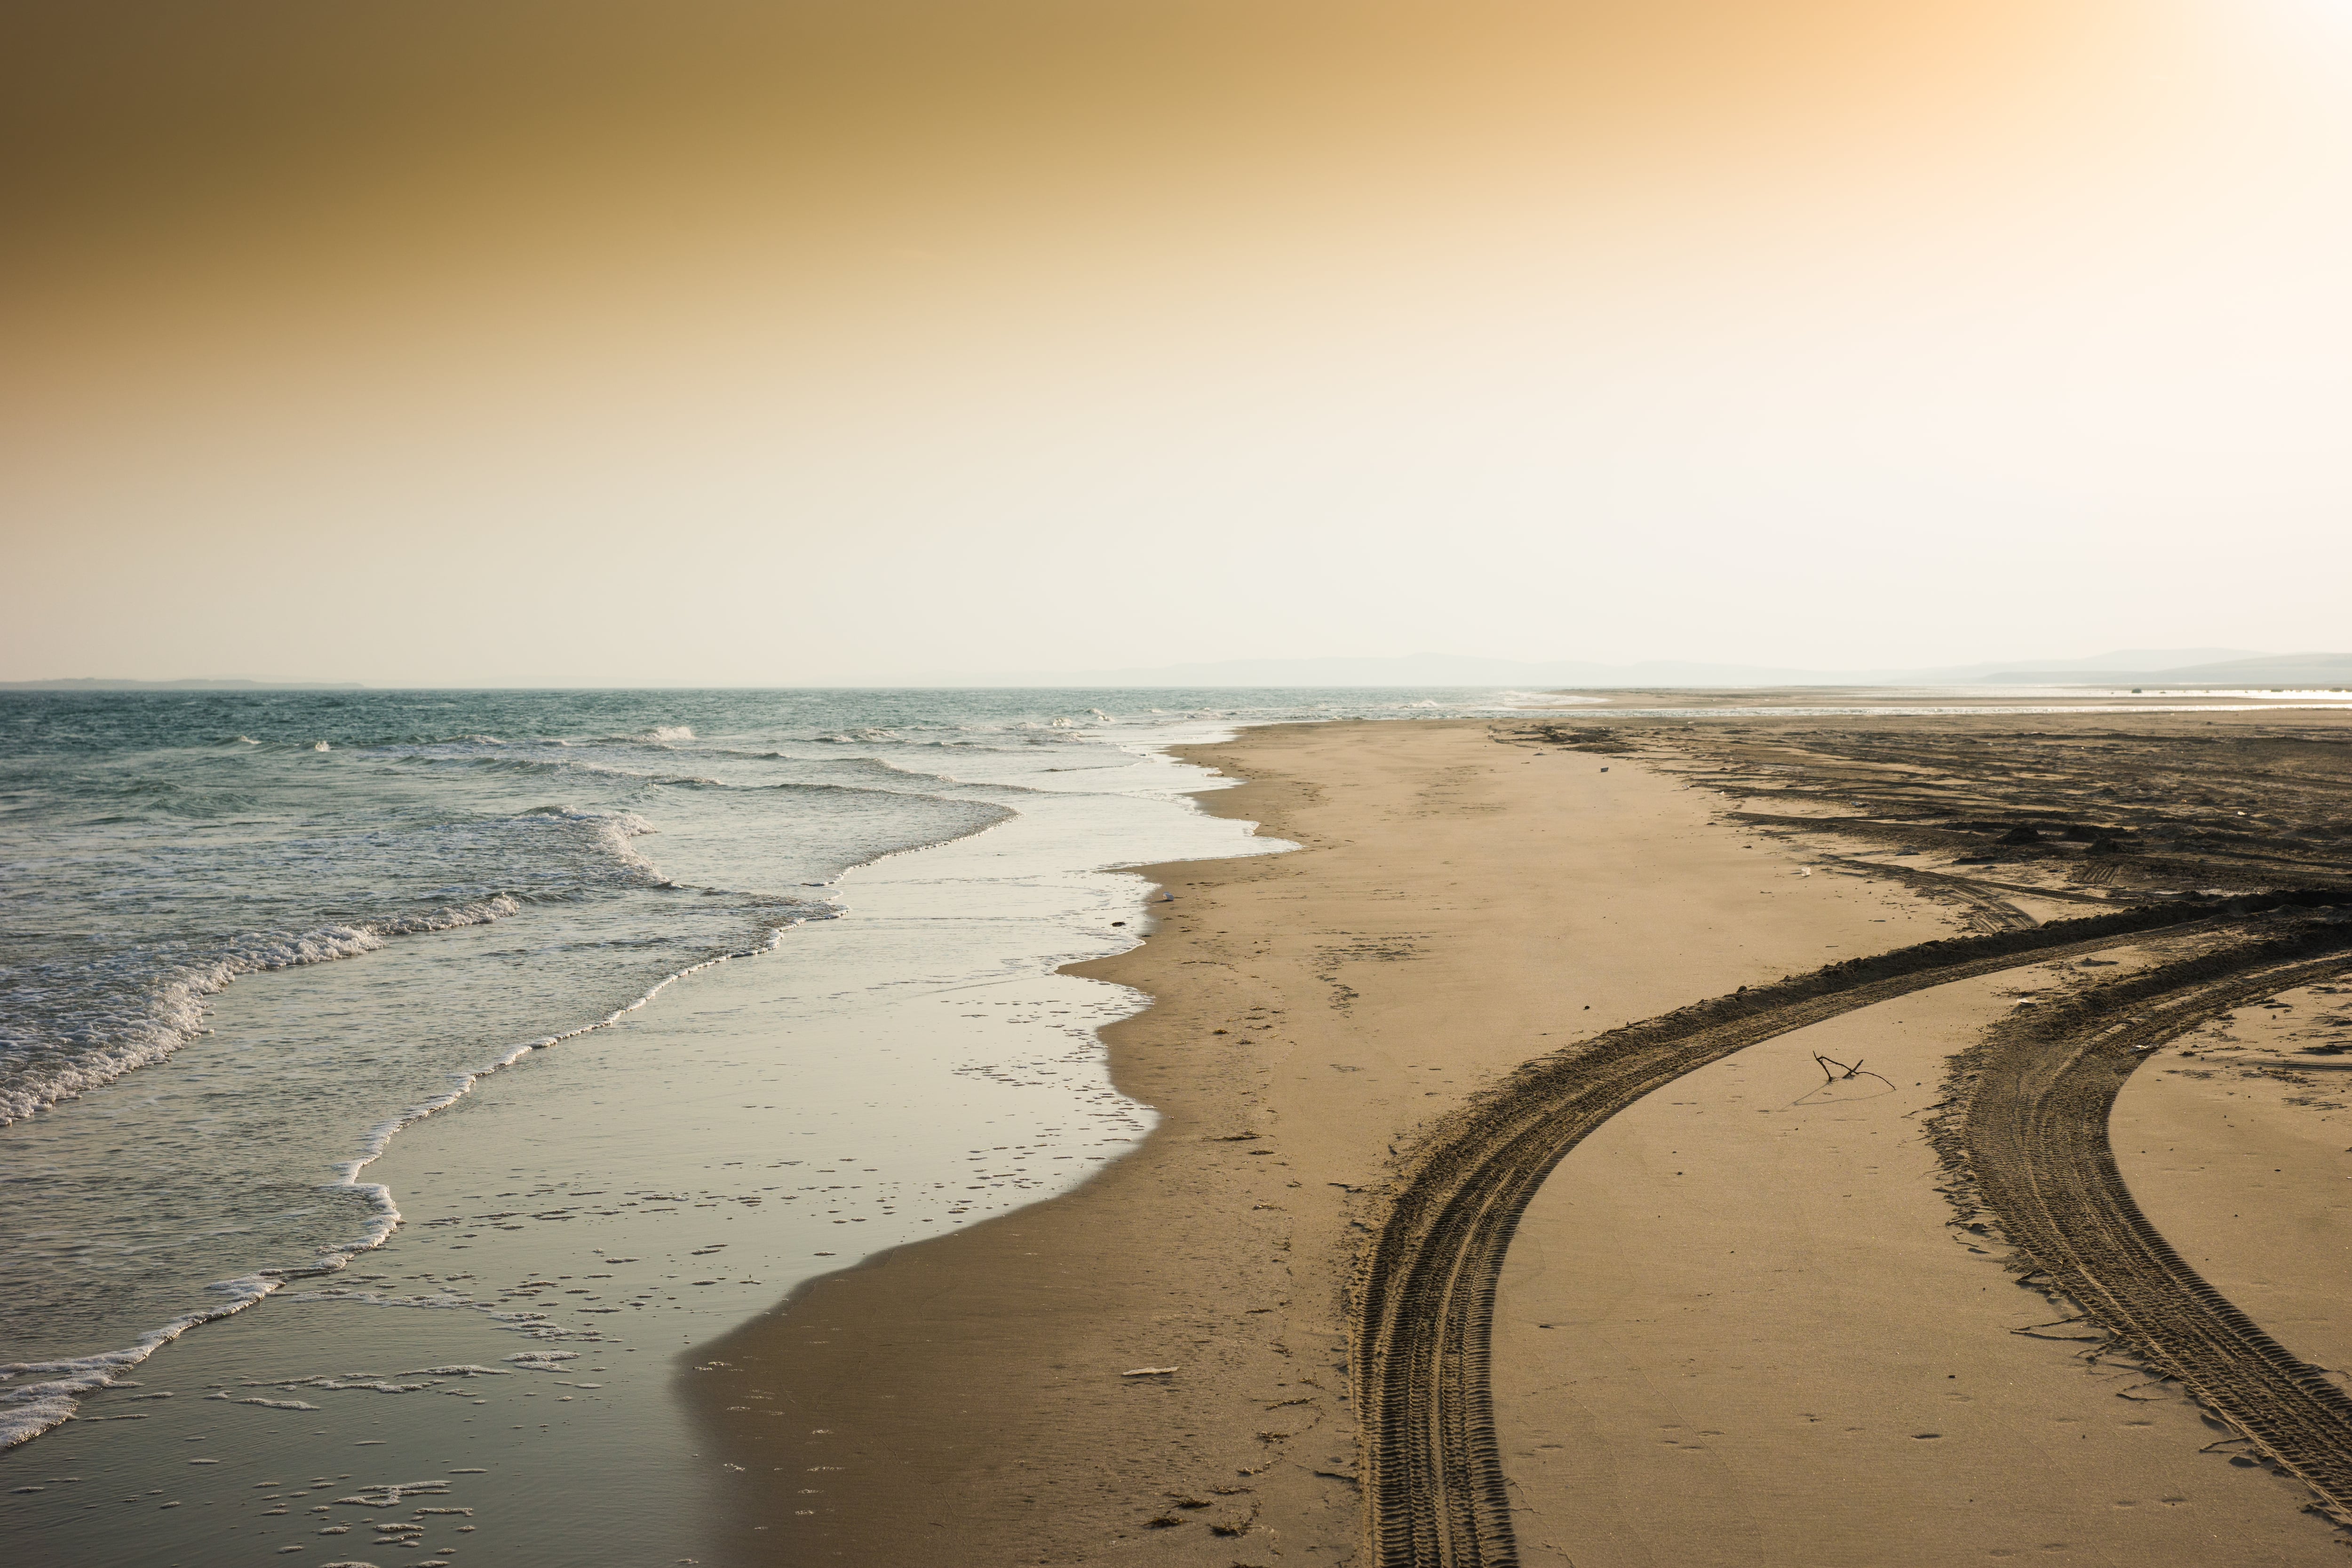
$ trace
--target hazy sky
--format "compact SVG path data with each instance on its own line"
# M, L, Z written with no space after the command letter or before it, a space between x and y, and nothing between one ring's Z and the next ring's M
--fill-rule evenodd
M35 0L1 16L3 677L246 675L396 683L787 683L1425 649L1528 658L1684 658L1837 668L2210 644L2284 650L2352 646L2352 0Z

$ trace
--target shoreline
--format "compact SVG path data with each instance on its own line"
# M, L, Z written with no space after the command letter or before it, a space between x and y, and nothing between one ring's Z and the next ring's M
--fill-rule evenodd
M1129 1370L1156 1363L1161 1339L1134 1331L1151 1291L1181 1292L1198 1258L1154 1272L1144 1251L1143 1280L1100 1279L1073 1262L1097 1250L1096 1207L1151 1211L1151 1191L1171 1177L1165 1155L1195 1152L1205 1138L1237 1151L1259 1140L1236 1116L1205 1127L1215 1109L1181 1089L1185 1067L1160 1072L1136 1043L1139 1024L1166 1016L1145 960L1191 916L1189 894L1208 878L1248 879L1298 852L1128 867L1149 888L1178 890L1177 906L1151 902L1142 942L1122 953L1066 965L1056 973L1142 993L1145 1007L1100 1031L1112 1085L1157 1111L1159 1122L1136 1148L1074 1190L952 1234L921 1238L805 1283L760 1320L700 1348L716 1373L682 1373L679 1392L695 1405L706 1447L759 1481L736 1493L738 1562L770 1561L779 1536L794 1561L918 1562L922 1552L971 1551L973 1512L987 1516L992 1548L1015 1553L1033 1517L1059 1510L1030 1490L1008 1497L993 1471L1002 1458L1014 1483L1077 1474L1102 1426L1132 1427L1139 1405L1151 1423L1200 1385L1198 1360L1186 1354L1195 1377L1056 1377L1075 1363ZM1292 1293L1268 1260L1288 1241L1285 1228L1260 1218L1281 1186L1233 1190L1251 1156L1237 1152L1218 1170L1184 1169L1173 1178L1197 1197L1203 1178L1219 1189L1201 1210L1238 1216L1256 1245L1218 1260L1247 1283L1253 1360L1277 1353L1271 1321ZM840 1457L823 1440L857 1428L834 1411L881 1407L905 1414L885 1437L902 1460L862 1478L879 1483L862 1511L823 1515L845 1534L808 1540L805 1479L840 1474L824 1461ZM1049 1396L1019 1430L1028 1454L996 1451L989 1440L1014 1397L1012 1380L992 1379L991 1408L975 1414L971 1398L924 1399L949 1392L923 1357L944 1351L965 1365L1020 1366L1024 1385ZM839 1363L839 1377L822 1391L769 1373L805 1324L837 1342L845 1322L881 1342ZM1193 795L1203 814L1260 825L1258 836L1299 840L1269 826L1285 792L1283 780L1258 775ZM1246 1530L1251 1516L1233 1510L1225 1466L1185 1466L1207 1513L1225 1510L1210 1529ZM1245 730L1241 740L1169 747L1171 756L1212 770L1250 738L1285 730L1336 728L1317 724ZM879 1539L870 1527L904 1524L897 1501L930 1504L935 1518ZM948 1300L958 1325L952 1342L935 1336L922 1309ZM1226 1413L1214 1440L1226 1452L1255 1439ZM763 1398L789 1408L793 1429L781 1438L766 1427ZM1248 1090L1223 1080L1207 1099L1238 1110ZM1097 1287L1119 1289L1121 1310L1105 1321ZM1000 1256L1009 1247L1015 1259L1054 1251L1053 1266L1037 1270ZM1082 1436L1076 1450L1056 1442L1056 1432ZM1175 1499L1157 1499L1153 1517L1167 1516ZM1073 1405L1087 1412L1084 1425L1066 1418ZM1185 1419L1197 1427L1204 1413L1189 1405Z
M1073 1562L1147 1547L1151 1562L1230 1564L1263 1546L1297 1560L1343 1563L1358 1549L1363 1512L1347 1345L1356 1258L1395 1155L1441 1114L1549 1047L1819 962L1831 939L1857 950L1893 929L1942 935L1952 920L1938 905L1897 912L1838 879L1804 878L1672 779L1556 751L1540 763L1496 742L1485 721L1266 727L1181 754L1249 781L1202 802L1302 846L1286 856L1140 868L1179 896L1139 948L1072 971L1144 990L1152 1005L1106 1031L1114 1082L1163 1117L1144 1146L1079 1189L1031 1209L813 1283L790 1304L710 1351L731 1366L701 1394L704 1431L750 1473L823 1481L743 1506L809 1562L919 1561L952 1539L963 1562ZM808 1417L784 1443L747 1405L756 1391ZM1422 842L1401 863L1368 827L1418 828ZM1581 968L1572 1000L1546 980ZM1611 829L1599 855L1587 839L1598 813Z
M1387 1220L1401 1161L1424 1150L1431 1130L1532 1059L1706 999L1960 932L1999 897L1963 901L1937 880L1812 874L1819 849L1725 812L1719 795L1612 740L1565 750L1558 728L1509 743L1483 721L1265 727L1180 754L1249 781L1201 803L1299 844L1286 856L1140 868L1178 896L1139 949L1070 970L1145 991L1151 1005L1104 1032L1114 1083L1163 1118L1139 1150L1062 1197L820 1279L709 1352L715 1365L690 1381L709 1447L740 1468L739 1542L807 1563L1084 1563L1120 1558L1179 1566L1388 1561L1367 1539L1353 1296L1367 1241ZM1553 1441L1507 1429L1511 1480L1535 1513L1574 1514L1577 1479L1647 1437L1631 1411ZM2197 1469L2201 1511L2294 1552L2317 1539L2259 1474ZM2057 1402L2107 1399L2061 1347L1981 1325L2004 1378L2058 1387ZM1495 1368L1495 1399L1520 1422L1549 1375L1526 1361L1537 1342L1515 1327ZM1946 1215L1917 1122L1897 1122L1922 1156L1883 1201ZM1552 1192L1619 1184L1604 1151L1572 1153L1528 1223L1544 1231ZM1538 1317L1541 1289L1506 1270L1499 1319ZM2042 1521L2084 1524L2086 1499L2053 1493L2035 1503ZM2032 1468L1995 1459L1976 1483L2035 1489ZM1939 1059L1969 1043L1955 1025L1913 1047ZM1591 1541L1561 1542L1575 1561L1616 1561ZM2095 1489L2113 1479L2069 1454L2070 1475ZM1874 1277L1899 1320L1904 1278ZM1537 1448L1555 1450L1550 1481L1525 1467ZM2082 913L2053 889L2044 919ZM1822 1542L1782 1540L1792 1563ZM1547 1252L1540 1237L1522 1234L1520 1257Z
M706 1522L720 1514L685 1413L669 1395L674 1360L766 1309L793 1281L845 1258L1023 1206L1142 1134L1148 1115L1108 1088L1090 1027L1133 1005L1123 995L1054 973L1055 954L1116 951L1138 911L1135 884L1101 868L1105 847L1139 842L1214 856L1246 846L1168 790L1185 770L1103 746L1080 786L1037 795L992 830L866 860L833 888L853 906L747 963L707 963L553 1050L516 1049L510 1064L392 1139L298 1173L289 1205L372 1153L362 1181L393 1188L405 1219L396 1233L333 1279L299 1279L254 1309L184 1339L9 1461L34 1485L11 1489L0 1531L98 1560L202 1565L247 1561L258 1544L337 1554L364 1540L312 1540L319 1525L258 1489L350 1463L357 1479L404 1481L446 1471L470 1515L425 1519L435 1552L616 1553L616 1561L713 1560ZM265 976L219 997L216 1032L143 1080L151 1096L185 1080L194 1095L269 1050L301 1050L318 1028L355 1016L394 1016L447 964L485 959L514 939L489 925L443 932L342 963ZM990 1131L1029 1147L982 1192L965 1191L961 1147ZM69 1132L107 1108L92 1100L47 1124ZM161 1488L180 1512L144 1511L123 1500ZM51 1471L89 1477L97 1486L40 1485ZM99 1487L115 1506L83 1511Z

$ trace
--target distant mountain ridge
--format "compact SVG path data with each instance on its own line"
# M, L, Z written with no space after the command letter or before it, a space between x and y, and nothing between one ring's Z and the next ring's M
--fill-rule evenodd
M318 682L279 681L240 679L190 679L165 680L145 680L100 678L62 678L38 680L0 682L0 690L79 691L173 690L355 690L366 689L357 682Z
M1011 674L971 684L1081 687L1491 687L1620 689L1803 686L2143 685L2303 686L2352 689L2352 653L2260 654L2250 650L2207 647L2167 650L2125 650L2082 658L2000 661L1931 668L1880 668L1840 671L1667 660L1615 665L1573 661L1521 661L1434 654L1388 657L1225 660L1095 671Z
M2352 688L2352 653L2305 653L2246 657L2180 667L2106 673L2098 678L2102 684L2200 685L2283 687ZM2069 683L2063 676L2052 671L2017 670L1991 678L2000 682Z
M2242 649L2134 649L2069 659L2013 660L1929 668L1821 669L1664 660L1614 665L1582 661L1520 661L1443 654L1208 661L1104 670L1037 672L860 684L883 687L1156 688L1366 688L1675 689L1879 686L1933 687L1999 685L2294 688L2352 690L2352 653L2263 654ZM363 690L362 683L277 681L240 679L155 680L77 678L0 683L0 691Z

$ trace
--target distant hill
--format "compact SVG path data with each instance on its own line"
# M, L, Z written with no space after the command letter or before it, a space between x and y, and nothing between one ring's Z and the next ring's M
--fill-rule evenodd
M1612 664L1585 661L1523 661L1432 653L1390 657L1235 659L1082 671L1024 672L890 683L961 687L1081 688L1457 688L1643 689L1789 687L2120 686L2352 689L2352 653L2263 654L2240 648L2126 649L2086 658L2012 660L1928 668L1823 669L1667 660ZM0 683L0 690L48 691L363 690L362 683L277 681L245 679L147 680L79 678Z
M971 684L1093 688L1255 687L1496 687L1541 689L1746 688L1784 686L2216 685L2352 687L2352 654L2265 655L2241 649L2206 647L2166 650L2133 649L2078 658L1997 661L1957 667L1834 670L1656 660L1620 665L1569 661L1518 661L1437 654L1391 657L1243 659L1074 672L1026 673L974 680Z
M1940 678L1967 682L2036 679L2053 671L2074 677L2088 675L2104 679L2119 675L2267 657L2255 650L2217 647L2159 650L2132 649L2084 658L2004 661L1908 672L1915 680Z
M1333 657L1283 659L1239 659L1089 671L1026 673L976 680L971 684L1079 687L1223 687L1312 688L1643 686L1759 685L1816 682L1830 679L1815 671L1661 660L1623 666L1578 662L1529 662L1438 654L1380 658Z
M2352 689L2352 653L2306 653L2255 656L2175 666L2145 666L2136 670L2116 670L2097 677L2099 683L2167 686L2193 685ZM2060 684L2068 679L2061 675L2017 673L1998 677L2003 682L2048 679Z
M68 678L41 680L0 682L0 689L57 691L200 690L352 690L365 689L357 682L302 682L261 680L239 679L194 679L170 680L137 680L92 678Z

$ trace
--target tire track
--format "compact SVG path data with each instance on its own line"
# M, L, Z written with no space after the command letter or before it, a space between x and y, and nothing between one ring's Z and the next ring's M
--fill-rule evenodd
M1899 866L1834 854L1823 854L1824 861L1867 875L1890 877L1927 890L1948 892L1965 900L1999 923L1998 929L2018 929L2034 923L2033 918L1998 895L2006 894L2045 900L2115 908L2119 900L2108 894L2082 892L2072 889L2050 888Z
M1854 875L1887 877L1932 895L1943 895L1968 905L1971 928L1982 932L2027 930L2040 923L2032 916L2000 895L2002 891L2043 896L2036 890L1909 868L1891 866L1833 854L1823 854L1822 859ZM2067 892L2051 895L2056 900L2092 903L2112 908L2113 902L2103 896Z
M1505 1255L1519 1216L1557 1163L1602 1122L1659 1087L1752 1044L1906 994L2032 963L2129 943L2152 931L2213 925L2210 911L2158 907L1929 943L1841 963L1623 1027L1531 1062L1436 1126L1391 1187L1387 1215L1361 1264L1353 1308L1352 1360L1367 1503L1367 1562L1381 1568L1507 1568L1517 1562L1488 1384L1493 1301ZM2240 908L2263 910L2296 900L2270 898Z
M1633 1024L1528 1064L1435 1128L1401 1175L1356 1282L1352 1356L1367 1510L1367 1561L1382 1568L1499 1568L1517 1563L1487 1375L1496 1285L1518 1218L1563 1155L1634 1100L1743 1047L1916 990L2134 942L2149 931L2209 922L2209 914L2183 910L2130 910L2088 920L1934 942L1837 964Z
M1932 1129L1965 1221L1975 1209L1991 1220L2052 1293L2072 1302L2147 1366L2182 1384L2196 1399L2316 1493L2318 1512L2352 1526L2352 1397L2280 1346L2181 1258L2137 1207L2114 1160L2107 1119L2118 1091L2147 1053L2231 1006L2345 972L2352 929L2334 923L2282 938L2246 941L2100 987L2071 1001L2005 1020L1954 1064L1955 1107Z

